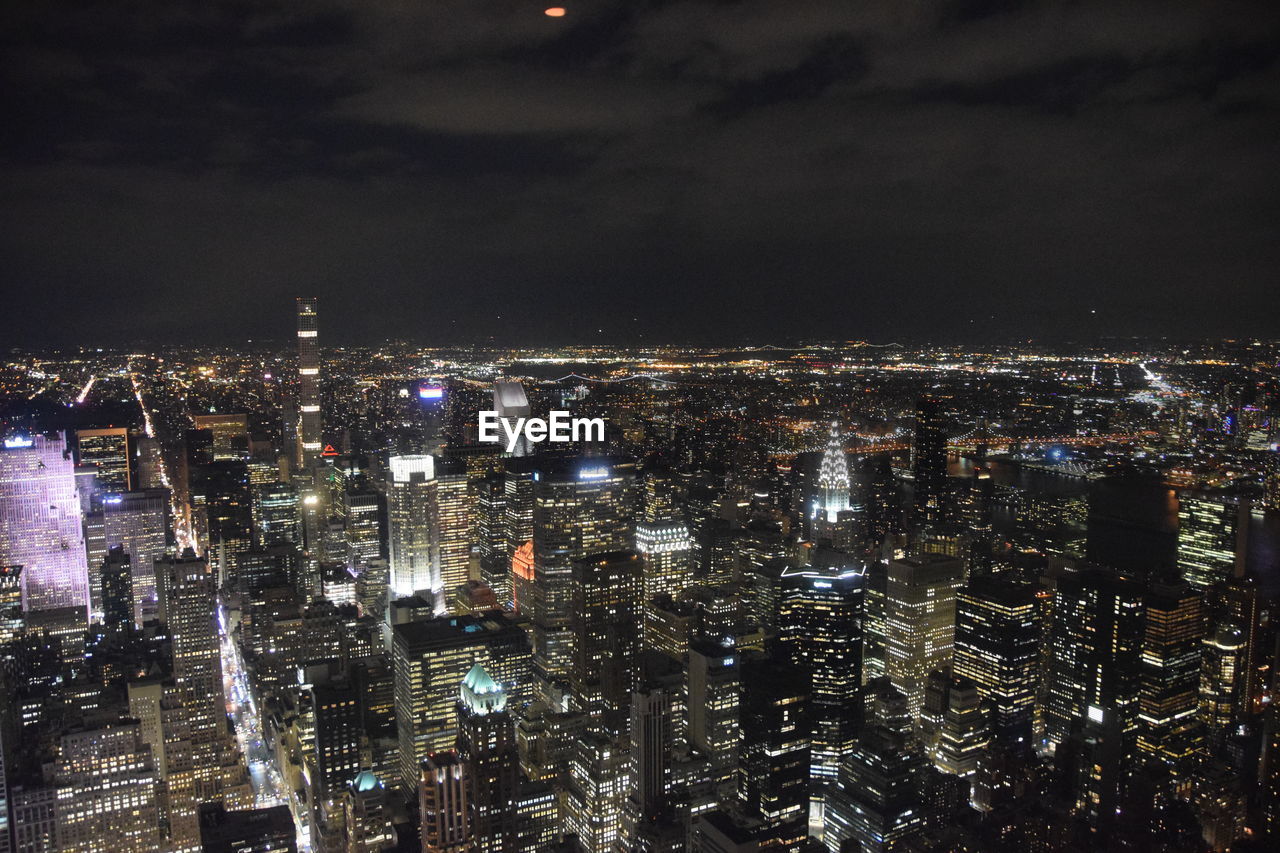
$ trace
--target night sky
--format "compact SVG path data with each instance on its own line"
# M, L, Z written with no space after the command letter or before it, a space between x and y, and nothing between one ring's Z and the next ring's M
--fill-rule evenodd
M1123 333L1220 336L1280 334L1280 3L792 0L571 2L559 20L526 0L12 2L0 12L0 273L4 281L3 346L290 338L294 295L320 296L325 342L508 340L513 343L784 341L802 337L958 340Z

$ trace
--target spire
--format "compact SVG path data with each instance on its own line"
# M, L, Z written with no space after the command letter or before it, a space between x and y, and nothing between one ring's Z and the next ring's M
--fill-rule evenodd
M848 462L838 421L831 422L828 442L824 451L817 482L819 494L815 502L815 518L821 511L829 521L835 521L838 513L850 508L850 496L851 486Z

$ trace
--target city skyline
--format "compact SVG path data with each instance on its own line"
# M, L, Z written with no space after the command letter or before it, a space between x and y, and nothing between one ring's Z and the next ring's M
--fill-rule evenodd
M0 587L0 853L1257 853L1280 850L1280 325L1280 3L1145 0L481 0L51 0L0 9Z
M329 346L324 301L302 296L274 306L273 320L297 341L284 347L14 351L0 368L0 677L6 689L0 708L0 843L23 853L98 853L108 843L153 853L224 852L248 838L270 853L723 853L977 853L989 850L1248 853L1280 832L1280 722L1274 701L1280 556L1280 341L1131 342L1127 348L1033 345L877 347L854 341L803 348ZM551 444L484 441L485 413L525 419L560 412L599 421L602 431Z

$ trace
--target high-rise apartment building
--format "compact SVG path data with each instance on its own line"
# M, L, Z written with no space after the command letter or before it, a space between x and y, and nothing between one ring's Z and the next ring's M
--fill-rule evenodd
M297 308L297 331L299 388L298 397L299 422L297 427L298 443L297 460L301 468L317 459L323 448L323 427L320 398L320 356L318 337L317 302L316 298L298 298L296 302Z

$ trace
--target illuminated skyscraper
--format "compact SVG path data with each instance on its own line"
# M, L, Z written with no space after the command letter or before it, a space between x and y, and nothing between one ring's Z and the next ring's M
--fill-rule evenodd
M0 565L22 565L23 609L27 611L68 607L88 608L90 597L87 557L75 480L75 467L63 436L35 435L31 437L11 437L4 440L0 453Z
M1095 724L1135 744L1140 680L1140 664L1144 630L1142 590L1137 584L1102 570L1091 569L1059 578L1054 596L1049 645L1051 654L1044 711L1048 740L1055 745L1061 744L1081 722L1091 719ZM1126 752L1116 743L1116 755Z
M297 298L298 369L299 375L299 418L298 435L299 445L297 459L300 467L304 467L317 459L323 448L323 428L320 401L320 360L317 325L317 300L313 298Z
M299 496L296 488L289 484L278 482L254 487L252 511L257 544L263 547L286 545L301 547L303 543Z
M691 583L691 556L692 540L687 526L684 521L672 517L664 519L644 519L636 524L636 550L644 557L643 592L643 601L647 603L656 595L665 594L676 596Z
M343 492L341 504L341 515L343 523L343 533L347 548L347 559L349 567L361 569L380 557L380 527L378 494L372 490L348 486Z
M110 548L120 547L130 558L135 620L140 624L144 619L154 615L156 606L156 581L153 563L165 555L168 526L169 492L165 489L153 489L143 491L106 493L101 495L99 509L89 517L87 527L102 531L88 543L90 566L100 565Z
M522 702L528 699L530 657L527 638L520 627L495 613L481 616L459 615L398 624L392 628L395 716L399 743L401 780L411 789L417 783L420 764L430 753L455 747L458 735L458 688L477 662L507 694L509 701Z
M1008 743L1031 743L1034 708L1039 679L1041 626L1035 587L1004 576L979 576L957 591L954 673L973 682L980 696L991 702L994 712L991 722L993 737Z
M597 733L588 732L573 743L566 803L566 828L577 835L578 848L585 853L612 853L621 836L622 810L628 776L628 752L609 738Z
M189 556L179 559L167 559L156 563L159 592L159 615L168 626L172 640L174 696L181 705L190 749L180 767L168 766L171 794L169 806L171 821L194 821L196 804L222 800L222 769L228 745L221 655L217 625L217 582L206 560Z
M438 544L434 538L436 526L433 521L435 479L434 458L428 455L392 456L389 463L390 475L387 485L388 523L388 537L392 591L398 597L408 596L419 590L443 591L438 564ZM437 601L437 611L443 607L443 602Z
M834 547L841 550L851 550L854 544L855 526L855 516L851 501L851 484L848 460L838 422L833 421L830 426L828 441L823 454L816 484L817 490L810 516L813 529L813 538L818 541L827 540Z
M885 599L885 672L895 687L906 696L909 712L913 719L918 718L923 704L926 681L931 672L948 667L951 662L955 630L956 592L962 581L963 560L936 554L924 554L889 562Z
M505 506L504 519L507 558L509 566L514 569L514 560L518 551L528 545L532 557L534 491L534 466L528 459L508 459L503 473ZM517 580L513 573L512 582L512 596L515 601ZM528 601L520 606L527 609Z
M719 803L728 806L736 797L736 776L740 744L742 735L739 719L741 692L738 658L733 649L709 641L694 641L690 646L686 666L688 726L688 741L709 760L711 778Z
M1243 628L1228 620L1222 620L1215 625L1212 633L1203 640L1199 693L1199 717L1205 727L1207 740L1215 750L1220 749L1233 730L1234 725L1243 715L1244 671L1247 642Z
M1241 630L1245 644L1241 675L1241 710L1248 714L1256 713L1264 709L1264 695L1267 691L1266 674L1274 668L1267 665L1267 609L1257 579L1243 575L1242 561L1237 564L1237 573L1209 588L1205 595L1205 609L1209 622L1209 635L1220 624L1230 624Z
M784 591L778 620L780 640L790 653L793 663L808 674L811 684L808 713L812 732L811 763L812 795L820 799L822 786L835 779L842 759L852 745L861 722L857 699L862 683L862 654L865 576L861 566L836 566L826 569L792 570L783 574Z
M344 802L345 853L373 853L392 848L395 843L395 834L385 785L370 771L366 770L359 773L348 786Z
M438 547L439 573L439 596L452 608L453 599L458 589L466 585L469 578L471 547L471 499L468 493L468 479L465 472L443 469L437 472L432 491L432 522L435 529L434 538Z
M869 719L854 748L842 766L836 785L828 787L824 817L824 843L831 853L854 850L864 853L885 853L923 825L925 816L919 782L926 769L926 761L912 746L905 719L875 713ZM875 704L882 710L906 711L905 697L889 686L889 701Z
M629 795L623 809L622 826L624 841L633 845L649 828L666 814L669 803L668 795L671 782L672 751L674 742L673 695L666 685L647 681L631 693L629 736L630 748L628 782Z
M1195 752L1201 743L1197 722L1197 698L1200 676L1201 643L1204 633L1201 597L1193 587L1184 582L1175 584L1160 583L1153 585L1146 595L1138 716L1139 726L1137 746L1142 753L1168 767L1178 780L1186 782L1195 760Z
M573 660L571 618L573 560L592 555L630 549L634 534L634 464L601 457L568 459L540 466L533 482L533 550L535 575L530 602L520 601L521 610L531 615L535 671L543 684L569 680Z
M848 463L838 422L833 421L830 426L828 441L822 459L817 483L818 493L813 514L823 516L833 522L839 513L850 508L850 496L851 486Z
M634 550L593 554L572 561L570 623L573 640L573 660L569 679L576 705L603 725L605 731L617 737L624 735L629 714L633 671L640 644L642 560Z
M481 664L477 663L469 671L460 688L457 750L459 758L466 766L471 788L469 799L470 823L474 849L480 853L517 853L516 805L519 793L519 764L513 720L507 709L507 692L490 677Z
M980 756L985 753L990 738L987 712L975 684L967 678L953 676L946 681L940 723L932 748L934 764L942 772L963 778L969 786L977 769Z
M127 427L112 428L76 430L77 457L81 464L90 464L96 468L96 477L102 489L109 491L128 491L133 487L130 469L129 436Z
M1215 497L1184 494L1179 497L1178 566L1184 580L1202 590L1231 575L1234 569L1237 555L1237 534L1241 512L1239 504Z
M501 605L509 606L512 599L511 556L507 549L506 530L506 502L504 478L501 474L493 474L476 481L475 523L481 580L492 590Z

